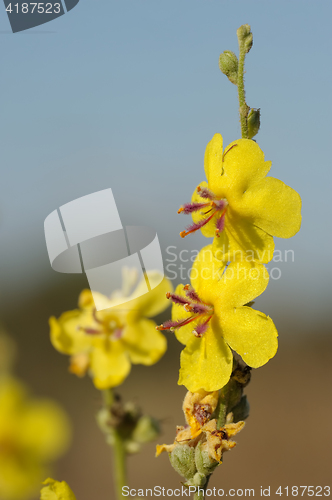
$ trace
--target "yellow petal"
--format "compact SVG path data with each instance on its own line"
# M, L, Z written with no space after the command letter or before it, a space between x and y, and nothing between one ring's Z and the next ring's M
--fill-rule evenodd
M206 391L212 392L218 390L226 384L230 377L232 369L233 357L231 351L224 341L220 334L218 326L214 325L217 331L215 332L211 330L207 331L201 339L194 336L190 339L186 347L181 354L181 366L178 384L183 385L191 392L196 392L202 388Z
M162 444L164 445L157 445L156 448L156 452L155 456L157 457L164 451L171 453L175 447L176 445L176 443L174 443L170 445Z
M95 307L94 300L91 291L88 289L83 289L79 296L78 303L79 307L82 309L84 308L91 309Z
M123 333L122 342L128 352L131 362L135 364L139 363L146 365L151 365L157 362L165 352L167 348L167 344L165 336L156 330L156 326L155 322L147 319L140 319L140 320L127 324Z
M60 482L49 478L42 483L45 485L42 489L41 492L40 500L77 500L73 492L69 486L65 481Z
M227 268L223 274L221 279L215 284L215 287L211 286L210 294L213 294L213 287L215 296L214 300L215 312L222 319L225 310L244 305L253 300L264 292L269 282L269 275L267 270L264 265L256 262L238 261L240 262L232 262Z
M268 273L264 265L256 262L240 261L230 263L226 270L222 263L213 257L211 245L202 248L195 261L192 271L193 278L192 283L197 292L205 302L214 305L214 310L216 315L222 318L223 312L227 309L243 305L251 301L261 294L266 289L269 279Z
M261 312L254 310L249 307L239 307L231 311L225 312L223 316L223 336L228 345L239 354L246 363L253 368L257 368L263 365L276 354L278 345L277 337L278 333L272 320Z
M258 182L266 176L271 167L271 162L264 161L264 154L256 142L248 139L240 139L233 142L226 147L223 156L223 162L219 165L218 169L214 169L213 174L209 176L209 188L218 196L226 198L231 206L252 184Z
M223 429L227 432L228 438L230 438L232 437L242 430L245 425L245 422L243 421L239 421L235 423L226 424Z
M96 340L92 335L87 334L79 328L84 327L96 327L91 313L86 311L74 310L63 313L58 320L54 317L51 317L49 321L50 327L50 336L53 346L59 351L63 353L72 355L89 350Z
M35 400L28 405L23 415L20 432L20 436L22 447L33 450L35 455L39 456L41 460L52 460L64 453L69 446L71 431L68 419L63 410L53 401L41 400Z
M161 275L156 271L149 271L147 274L147 278L152 291L146 292L146 283L145 279L140 282L133 293L133 296L137 297L120 306L127 311L131 318L144 317L142 316L152 317L164 311L170 304L166 297L166 292L172 292L173 288L171 283L165 276L160 283Z
M223 157L223 140L221 134L215 134L212 139L208 144L205 151L204 162L204 169L208 181L209 187L213 192L212 186L220 179L222 173L223 163L222 159Z
M113 341L109 339L105 339L102 346L95 348L91 353L91 361L90 366L93 376L93 381L97 389L106 389L120 385L129 374L131 366L128 356L121 341Z
M268 233L272 235L284 238L290 238L299 231L301 223L301 198L297 192L279 180L271 177L268 177L252 185L249 188L243 195L236 208L243 216L251 218L254 224Z
M242 259L250 260L254 259L263 263L267 263L273 258L274 244L273 237L255 225L250 221L242 217L235 215L229 207L226 213L225 228L219 235L219 237L215 237L213 243L213 252L216 258L223 260L224 262Z
M190 275L191 283L195 290L199 292L209 286L209 283L217 283L220 279L222 275L225 268L225 263L222 261L214 257L213 246L211 245L207 245L201 249L194 262Z
M83 352L75 355L71 356L70 361L69 371L79 377L83 377L86 373L89 367L90 361L90 357L88 353Z

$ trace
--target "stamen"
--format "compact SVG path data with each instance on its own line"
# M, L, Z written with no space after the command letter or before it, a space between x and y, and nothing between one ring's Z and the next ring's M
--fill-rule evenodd
M204 314L209 313L211 309L210 306L206 305L202 303L194 304L186 304L184 307L187 312L191 312L195 314L201 315Z
M212 191L205 187L201 187L200 184L196 189L199 194L200 197L203 198L213 200L217 199L216 198L216 197Z
M172 295L169 291L168 293L167 291L166 298L171 300L173 303L181 305L185 305L189 303L188 299L179 295L173 294Z
M185 214L189 214L197 211L209 205L210 204L204 203L198 203L194 202L196 203L186 203L179 208L178 213L179 214L183 212Z
M203 334L207 331L208 325L209 322L212 317L212 315L203 323L198 323L194 331L193 332L194 335L199 338L203 336Z
M104 333L102 331L97 329L87 327L83 327L79 326L77 328L78 330L82 330L86 333L90 335L95 335Z
M122 336L123 332L123 328L117 328L114 332L112 336L112 339L117 340L119 340Z
M169 330L173 331L191 323L196 320L200 320L193 331L193 334L197 337L202 337L208 328L208 324L214 313L213 305L203 302L195 290L189 285L185 285L184 288L187 297L181 297L181 296L169 293L166 294L167 298L171 298L173 302L179 305L183 305L186 312L193 314L187 318L178 321L168 320L161 325L156 327L157 330Z
M221 217L217 219L216 224L216 236L219 237L220 237L220 234L218 234L224 230L225 222L225 211L221 216Z
M195 320L198 316L193 316L183 320L175 321L169 320L165 322L162 325L156 326L157 331L158 330L169 330L173 331L174 329L179 328L188 324Z
M217 210L215 210L208 218L204 219L203 219L197 223L194 223L186 228L186 230L181 232L180 235L183 238L189 234L190 234L200 229L209 222L212 218L217 212Z
M190 299L197 302L202 303L202 302L195 290L192 288L190 288L190 285L186 285L184 288L184 289L186 292L186 296Z

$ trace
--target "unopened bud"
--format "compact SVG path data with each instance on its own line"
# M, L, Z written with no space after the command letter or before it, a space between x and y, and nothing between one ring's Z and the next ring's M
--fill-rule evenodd
M250 50L253 44L253 35L251 31L250 25L246 24L238 28L237 33L238 40L240 48L242 46L243 46L245 50L247 54Z
M186 486L193 486L197 488L202 488L205 484L207 480L206 476L198 472L192 478L186 482Z
M138 421L133 433L133 440L141 444L149 442L155 440L159 436L160 432L160 426L157 420L147 415L143 415Z
M195 462L195 449L187 445L177 445L174 449L170 454L170 461L173 468L182 476L188 480L194 477L197 472Z
M260 109L251 109L248 115L247 121L248 131L248 138L251 139L258 133L260 126Z
M233 422L236 423L244 420L249 416L250 408L248 401L246 396L242 396L242 397L239 403L232 409L233 417Z
M202 444L198 443L195 453L195 461L198 473L199 473L205 477L210 475L219 464L218 462L210 458L205 442L202 446Z
M238 73L238 60L236 55L231 51L226 50L220 55L219 60L219 67L223 74L225 74L228 78L233 84L237 85Z

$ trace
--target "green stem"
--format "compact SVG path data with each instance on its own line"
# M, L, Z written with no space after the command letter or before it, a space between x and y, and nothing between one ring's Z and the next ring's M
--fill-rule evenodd
M117 499L122 500L122 487L127 485L126 472L126 453L123 440L119 432L114 428L113 433L114 438L113 449L113 474ZM112 389L107 390L103 391L104 405L110 412L115 400L114 393Z
M244 75L244 66L246 51L243 43L239 43L239 51L238 74L238 79L237 84L238 92L239 108L241 128L242 138L248 138L248 131L247 118L249 109L245 101Z
M118 500L120 500L123 498L122 493L122 487L127 485L126 474L126 454L122 438L121 437L118 432L114 431L113 459L114 463L113 467L113 471L116 493Z

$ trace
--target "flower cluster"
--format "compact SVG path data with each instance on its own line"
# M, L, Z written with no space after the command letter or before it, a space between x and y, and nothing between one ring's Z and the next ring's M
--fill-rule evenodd
M182 476L186 478L187 485L202 486L206 483L206 479L221 462L223 453L233 448L237 444L231 438L241 431L244 425L243 421L226 423L224 426L218 429L217 424L217 420L212 416L217 407L219 396L218 391L212 392L208 392L201 390L195 393L188 392L183 403L183 410L187 426L178 426L174 443L170 445L158 445L156 455L158 456L164 451L169 452L171 462L173 466Z
M221 134L216 134L207 146L204 165L208 183L202 182L193 193L192 202L180 207L179 213L191 214L194 222L180 235L183 237L200 229L204 236L214 238L212 243L201 250L196 259L191 272L191 284L179 285L174 293L168 293L167 298L173 303L172 320L166 322L157 329L174 331L178 340L186 346L182 352L179 382L192 392L201 390L216 391L228 383L233 367L233 351L239 354L247 365L254 368L264 365L277 352L277 332L272 320L264 314L252 308L252 301L264 291L270 278L264 264L272 259L274 247L273 236L290 237L299 230L301 221L301 201L298 193L277 179L266 176L272 164L264 160L264 155L256 142L248 139L240 139L232 143L223 151Z

